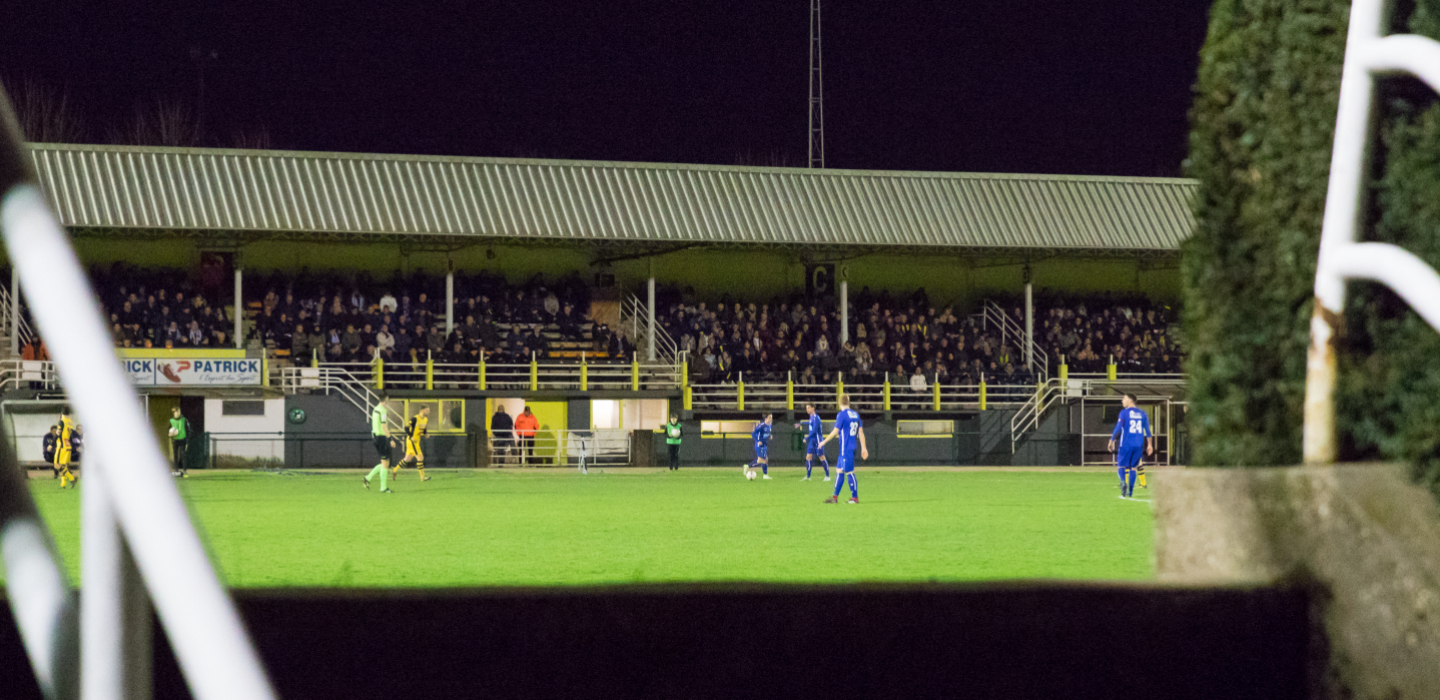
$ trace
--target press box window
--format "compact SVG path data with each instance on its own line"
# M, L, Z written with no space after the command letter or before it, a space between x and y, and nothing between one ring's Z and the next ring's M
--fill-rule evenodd
M265 416L265 402L262 400L222 400L222 415L229 416Z
M422 400L408 400L404 400L404 414L407 425L410 418L419 414L422 408L429 407L430 413L427 427L429 434L455 434L464 432L465 418L464 400L458 399ZM387 404L393 409L394 403Z
M756 425L754 421L701 421L701 437L713 436L736 435L749 436Z
M897 436L902 437L951 437L954 432L954 420L901 420L896 423Z

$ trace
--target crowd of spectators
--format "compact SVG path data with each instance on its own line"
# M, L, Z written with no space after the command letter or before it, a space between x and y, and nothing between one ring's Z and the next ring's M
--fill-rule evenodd
M252 282L265 292L250 332L268 347L288 349L292 358L318 357L321 361L366 362L378 357L388 361L417 362L431 356L436 362L474 364L482 358L493 363L528 362L532 355L546 358L556 341L576 346L589 353L623 357L627 342L602 324L590 324L590 291L575 274L548 283L539 275L521 284L512 284L493 274L456 275L453 332L445 333L444 279L422 273L378 283L363 274L352 278L303 272L294 276L276 272Z
M378 357L391 362L423 362L427 356L443 363L478 363L482 356L490 363L528 362L533 354L544 360L557 345L587 354L592 362L629 357L630 341L601 323L591 323L589 288L574 274L548 282L539 276L516 285L495 274L456 272L455 330L445 333L444 278L420 273L378 282L365 273L348 274L302 271L297 274L252 272L245 275L246 302L254 318L246 324L248 342L264 346L296 361L368 362ZM182 269L144 268L120 264L92 269L91 275L118 346L144 348L233 347L233 319L196 290L206 285L204 274L194 278Z
M1121 373L1177 373L1181 371L1182 350L1178 341L1176 309L1140 296L1048 296L1036 300L1035 333L1037 343L1049 354L1052 366L1063 356L1073 372L1103 372L1112 359ZM1008 312L1023 321L1023 308L1007 303Z
M850 339L840 342L838 305L832 300L780 299L761 304L722 300L717 303L669 302L662 323L682 348L690 352L697 382L732 383L743 377L748 381L782 382L788 377L800 384L827 384L842 378L848 383L877 384L888 380L917 392L927 391L930 383L974 385L983 378L990 384L1032 384L1035 380L1012 336L1007 344L998 327L988 327L977 317L958 315L954 308L932 306L924 289L902 298L866 290L856 295L849 319L853 329Z
M789 378L800 384L830 384L842 378L851 384L877 384L887 380L921 393L936 381L946 385L977 385L982 379L991 385L1032 385L1038 377L1026 364L1020 339L1012 329L1024 327L1023 307L1006 307L1016 322L1009 333L977 314L958 314L953 306L933 306L923 289L902 298L864 289L855 297L850 316L850 339L841 342L838 304L831 299L817 300L793 297L762 303L740 303L728 298L712 302L685 302L669 289L660 321L679 346L690 353L695 381L703 383L782 382ZM1143 299L1095 299L1058 298L1036 310L1036 344L1049 352L1049 371L1054 372L1064 354L1074 371L1103 371L1112 354L1123 372L1179 372L1180 351L1169 331L1172 320L1169 310Z
M129 348L214 348L233 347L233 323L221 305L212 305L205 295L197 293L184 272L173 269L147 269L116 265L92 270L91 275L105 317L118 346Z
M455 329L445 334L444 277L418 273L379 281L364 273L300 272L246 273L247 304L253 316L246 340L281 352L299 363L313 357L329 362L423 362L427 355L442 363L523 363L557 349L584 351L590 361L627 361L633 349L627 337L589 318L591 292L577 274L547 281L539 275L517 284L491 273L456 273ZM661 288L660 322L681 349L688 352L694 381L702 383L783 382L788 377L800 384L850 383L875 385L886 380L921 393L937 380L946 385L1031 385L1038 373L1027 369L1020 339L979 315L932 303L923 289L902 297L863 289L852 299L849 339L841 343L839 310L835 300L793 296L754 304L723 297L714 301L687 301L675 288ZM1183 353L1175 333L1175 309L1139 296L1070 296L1041 294L1035 303L1035 341L1048 355L1048 371L1054 373L1063 357L1073 372L1102 372L1113 357L1121 372L1179 372ZM118 346L127 347L186 348L233 347L233 320L226 315L224 291L178 269L149 269L120 264L93 269L91 275ZM1023 307L1013 299L1000 304L1017 328L1024 325Z

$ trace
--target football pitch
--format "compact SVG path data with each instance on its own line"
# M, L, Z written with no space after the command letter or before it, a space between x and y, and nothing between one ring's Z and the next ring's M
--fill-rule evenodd
M860 469L860 504L822 504L833 484L801 480L803 468L772 468L773 480L746 482L738 467L725 469L612 469L583 475L571 470L429 470L432 480L421 484L413 470L404 470L391 495L363 489L360 472L195 472L179 485L226 583L236 587L380 587L535 586L650 582L747 581L769 582L950 581L1026 578L1141 580L1154 577L1150 504L1119 499L1113 472L1105 469L993 470ZM30 484L73 579L79 581L79 491L63 491L47 477Z

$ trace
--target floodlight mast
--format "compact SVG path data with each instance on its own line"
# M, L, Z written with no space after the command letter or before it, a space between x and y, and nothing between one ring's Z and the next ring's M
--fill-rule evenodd
M1335 345L1343 329L1345 288L1347 279L1367 279L1386 285L1406 301L1430 325L1440 331L1440 276L1420 258L1392 244L1357 242L1368 202L1365 178L1369 161L1369 144L1372 128L1376 76L1410 73L1440 93L1440 42L1416 35L1386 35L1388 4L1382 0L1354 0L1351 6L1334 141L1314 289L1315 303L1311 323L1311 342L1308 350L1304 418L1303 457L1305 464L1330 464L1336 459L1335 410L1334 396L1337 368Z
M825 168L824 143L823 73L821 34L821 0L811 0L810 19L809 97L808 157L807 168Z

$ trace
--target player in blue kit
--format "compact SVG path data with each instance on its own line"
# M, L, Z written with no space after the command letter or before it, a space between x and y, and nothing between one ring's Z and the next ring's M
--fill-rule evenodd
M1137 473L1137 469L1142 468L1143 456L1154 453L1153 437L1147 414L1136 407L1137 398L1132 394L1126 393L1122 400L1123 407L1120 413L1108 447L1109 451L1117 451L1117 473L1119 477L1122 497L1129 498L1133 496Z
M759 466L762 471L763 479L770 480L768 473L768 444L772 436L773 414L766 414L761 422L757 424L752 433L752 438L754 442L755 458L753 462L742 466L742 472L747 475L753 467Z
M806 409L809 415L808 421L794 425L798 429L808 424L808 431L806 439L806 474L803 480L811 480L814 458L818 457L825 472L825 482L830 481L830 475L828 461L824 452L820 447L823 431L822 421L813 403L806 403Z
M848 394L842 394L839 403L840 410L837 415L834 428L820 443L818 448L822 450L825 443L838 436L839 440L839 451L836 467L837 474L834 493L824 503L838 503L842 485L848 481L851 493L850 504L858 504L858 489L855 474L855 449L858 444L862 460L868 460L868 450L861 420L857 412L850 408L850 399Z

